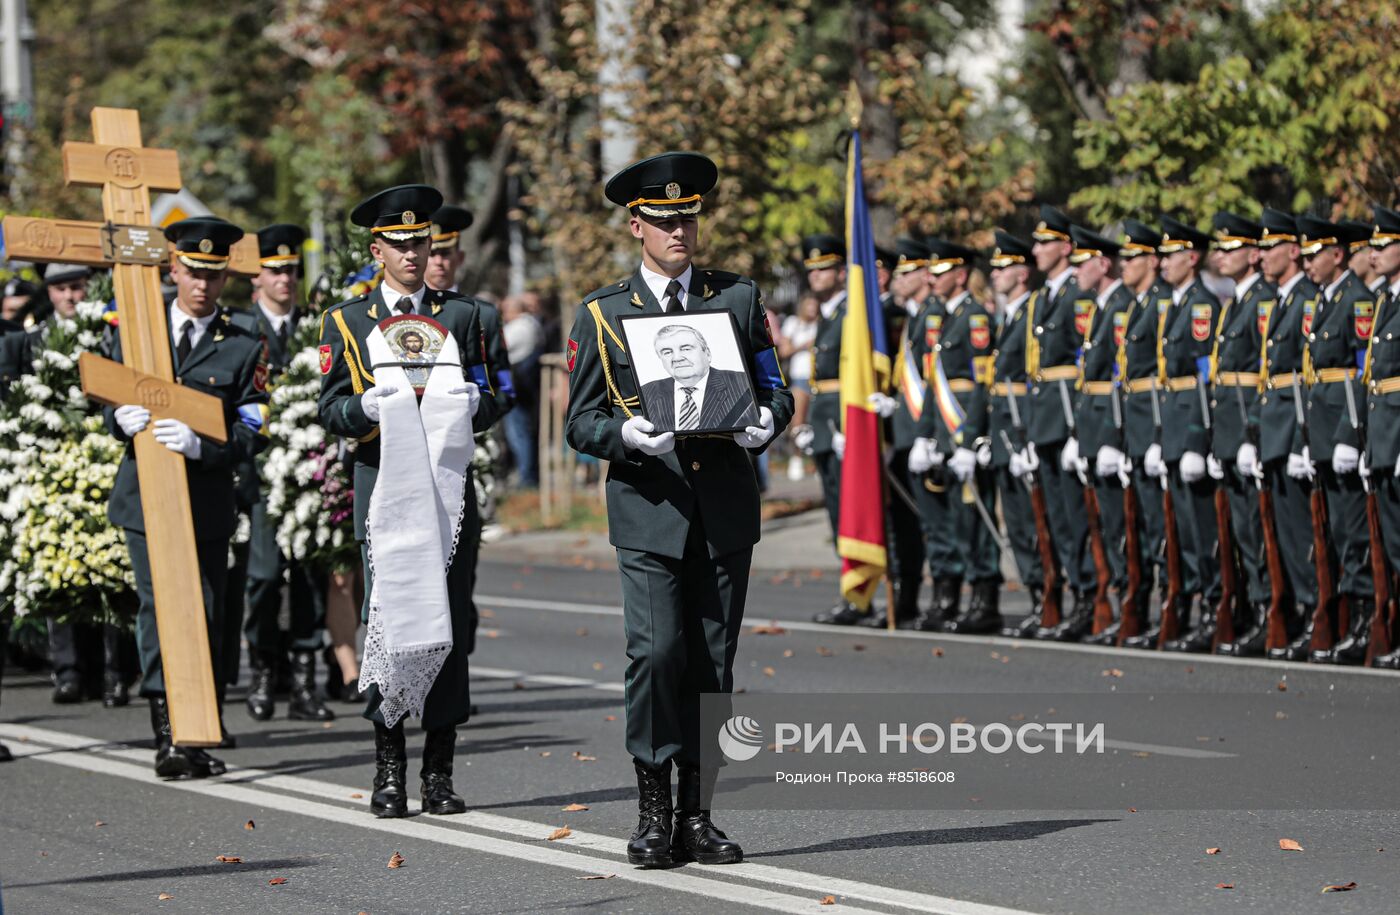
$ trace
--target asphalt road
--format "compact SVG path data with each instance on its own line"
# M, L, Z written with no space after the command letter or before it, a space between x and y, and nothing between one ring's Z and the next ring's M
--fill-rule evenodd
M234 694L227 717L240 747L222 753L231 773L209 782L160 783L152 774L146 707L54 706L43 678L10 675L4 685L0 737L20 758L0 768L0 883L7 912L531 912L582 909L624 912L872 911L969 913L1394 912L1400 895L1399 755L1395 754L1400 678L1384 674L1103 650L1015 645L999 640L823 628L803 622L833 597L831 573L764 574L752 581L748 621L782 630L742 637L736 669L737 687L749 693L1016 693L1027 696L1131 690L1210 709L1213 696L1249 696L1277 711L1263 727L1290 729L1285 764L1316 775L1308 792L1249 807L1194 809L1190 799L1102 809L1065 806L1056 784L1032 785L1033 809L969 800L950 810L777 810L716 808L715 820L747 850L744 865L645 871L628 867L622 846L635 822L635 782L622 742L621 678L625 666L614 569L561 555L558 566L483 563L478 602L487 614L474 658L479 716L459 732L457 787L471 808L465 816L378 821L367 813L373 732L349 705L332 725L249 720ZM1158 755L1189 757L1195 745L1246 750L1252 731L1194 736L1190 720L1162 725ZM1335 789L1381 775L1393 786L1366 809L1326 810ZM1337 734L1377 734L1371 755L1347 753ZM1108 761L1127 772L1151 753L1123 751ZM410 780L415 780L421 734L412 734ZM1353 883L1352 891L1322 894L1324 886ZM1303 851L1282 851L1281 838L1294 839ZM404 866L386 866L397 851ZM564 825L569 837L547 838Z

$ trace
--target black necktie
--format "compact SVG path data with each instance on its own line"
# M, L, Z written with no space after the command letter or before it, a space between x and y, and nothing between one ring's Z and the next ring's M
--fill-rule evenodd
M673 279L668 284L665 291L664 311L668 313L684 311L681 301L682 287L677 280Z
M406 296L401 298L398 304L398 310L404 314L411 314L414 310L414 306L412 298Z
M182 366L192 350L193 326L192 322L186 321L182 326L180 333L180 337L176 349L176 355L177 369Z
M290 330L290 319L282 322L277 330L276 335L281 346L285 348L287 344Z

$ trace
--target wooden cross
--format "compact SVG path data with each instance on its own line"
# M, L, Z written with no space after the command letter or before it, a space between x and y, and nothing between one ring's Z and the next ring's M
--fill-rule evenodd
M176 191L181 187L176 152L142 147L138 111L98 107L91 112L94 143L66 142L62 149L66 184L102 188L105 224L13 217L4 218L3 230L11 258L112 267L124 364L86 353L78 360L85 394L106 405L139 404L148 408L154 418L181 419L198 434L222 443L228 438L221 400L185 387L175 380L167 313L160 289L159 264L170 256L161 229L150 225L150 190ZM149 554L163 669L174 743L191 746L217 746L221 737L185 458L155 440L149 428L133 438ZM250 236L243 252L244 272L257 272L257 242Z

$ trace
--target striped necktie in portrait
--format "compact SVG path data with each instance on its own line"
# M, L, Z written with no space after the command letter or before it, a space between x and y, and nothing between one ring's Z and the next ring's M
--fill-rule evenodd
M682 387L681 389L684 393L684 401L682 405L677 426L678 431L684 431L698 428L698 409L693 398L695 387Z

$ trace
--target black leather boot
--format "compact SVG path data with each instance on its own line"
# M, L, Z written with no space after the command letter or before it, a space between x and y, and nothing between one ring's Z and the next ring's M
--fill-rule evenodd
M1000 632L1003 623L999 609L999 595L1000 583L993 578L972 583L972 594L967 611L948 623L943 631L960 634L990 634Z
M336 716L321 700L317 693L314 675L314 661L315 655L313 651L299 651L294 654L292 660L292 682L289 699L288 717L292 720L330 721Z
M1093 592L1086 590L1074 590L1072 607L1059 624L1053 627L1039 627L1032 636L1038 640L1071 642L1079 640L1091 631L1093 620Z
M627 843L628 864L645 867L665 867L672 865L671 838L673 812L671 794L671 765L670 760L655 768L634 759L639 793L639 823Z
M104 668L102 705L107 708L123 707L129 704L129 688L125 677L122 672L121 657L122 631L115 626L105 625L103 629L103 642Z
M1310 660L1316 663L1355 665L1363 663L1368 649L1370 630L1375 607L1374 599L1367 597L1350 597L1349 633L1330 649L1310 653Z
M897 629L908 629L912 628L919 614L918 597L922 580L912 579L900 583L896 590L895 613L895 624ZM885 612L870 612L858 624L869 628L884 629L889 625Z
M158 776L165 779L187 779L199 776L198 768L188 754L173 745L171 729L165 697L151 697L149 701L150 720L155 740L155 771Z
M74 704L82 702L84 698L84 692L81 678L76 671L67 671L54 675L54 687L51 700L56 704Z
M275 712L275 702L273 693L274 669L276 661L275 653L264 651L250 651L251 683L245 702L249 713L252 718L259 721L271 720Z
M1251 617L1248 628L1234 641L1220 644L1216 649L1217 654L1236 657L1255 657L1264 655L1267 639L1269 604L1260 602L1250 607Z
M1394 650L1384 655L1378 655L1372 659L1371 667L1374 668L1400 671L1400 646Z
M2 743L0 743L0 763L9 762L13 760L13 755L9 749Z
M407 761L405 738L402 721L391 729L376 721L375 726L376 758L376 773L373 784L374 789L371 799L370 811L378 818L399 818L407 815L406 775Z
M104 672L104 685L102 703L104 707L109 708L123 707L129 704L129 690L124 678L118 671L108 670Z
M677 861L693 861L709 865L742 862L743 853L738 843L731 840L710 821L710 810L701 806L708 802L704 798L713 792L703 789L701 769L681 764L678 768L676 818L671 844L671 857ZM712 790L714 773L710 773L710 786Z
M1172 652L1209 652L1215 636L1216 626L1216 616L1214 608L1209 606L1202 596L1199 606L1199 620L1196 626L1187 630L1177 638L1169 640L1162 645L1162 650ZM1183 625L1187 622L1188 617L1181 617Z
M456 729L450 728L427 731L423 753L420 792L423 812L434 815L448 815L465 813L467 808L464 800L454 793L452 779Z
M1291 620L1288 629L1292 640L1285 646L1268 650L1267 657L1271 660L1302 661L1307 660L1314 629L1314 606L1302 605L1300 615Z
M848 626L860 623L871 615L868 611L862 612L852 604L843 600L832 607L814 614L813 621L826 624Z
M1031 608L1029 614L1018 623L1004 627L1000 633L1003 637L1014 638L1031 638L1039 627L1040 618L1043 611L1044 599L1043 589L1037 586L1029 586L1027 590L1031 600Z
M957 615L962 583L960 579L935 579L933 585L933 599L928 607L920 610L911 628L927 632L941 632Z

